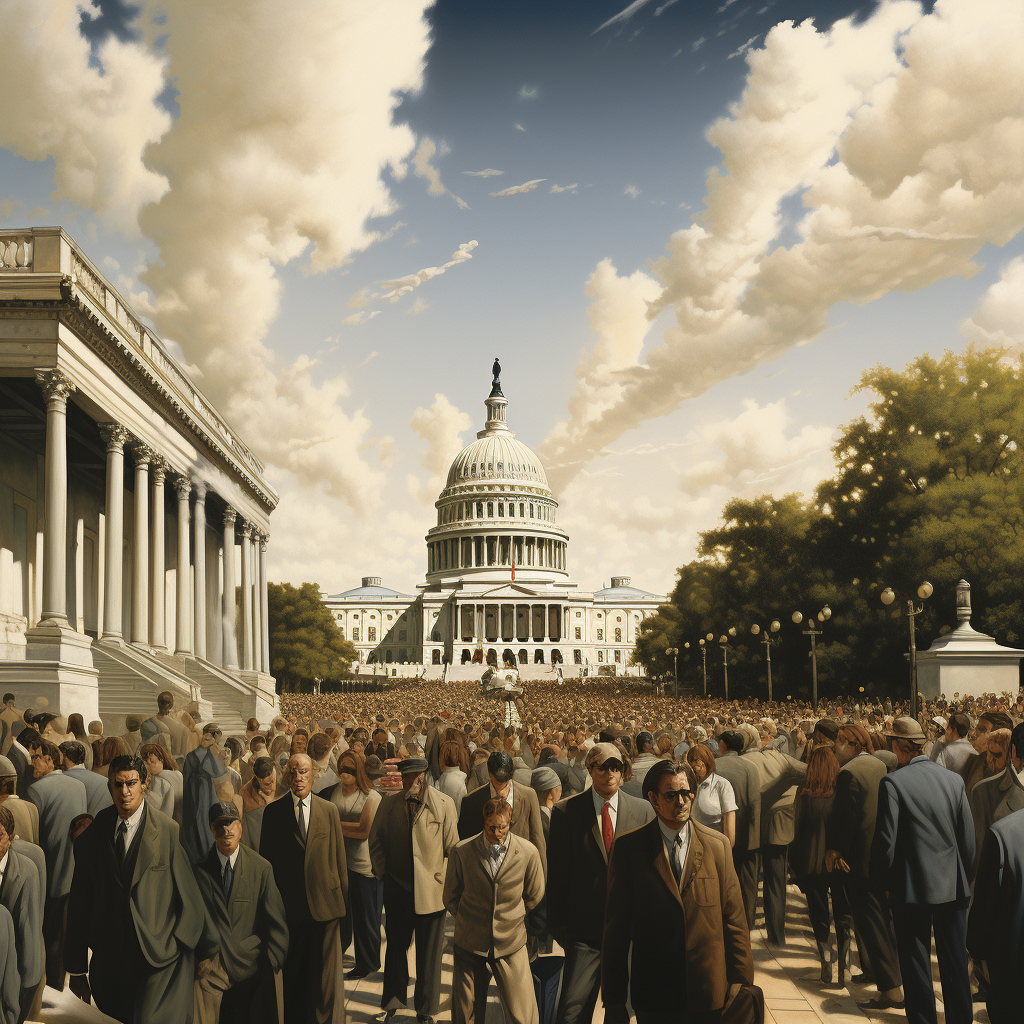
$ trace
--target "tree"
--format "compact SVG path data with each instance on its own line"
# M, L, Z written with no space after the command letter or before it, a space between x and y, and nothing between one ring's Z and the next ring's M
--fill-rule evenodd
M315 679L326 680L337 679L347 674L351 663L358 658L353 644L342 637L329 610L323 603L318 584L305 582L300 588L287 584L272 584L268 585L269 642L272 672L282 684L282 689L311 690Z

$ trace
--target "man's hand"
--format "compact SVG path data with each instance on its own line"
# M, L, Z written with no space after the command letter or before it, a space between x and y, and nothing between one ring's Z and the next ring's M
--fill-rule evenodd
M825 857L825 863L826 871L833 872L838 869L849 874L850 867L836 850L827 850Z
M70 978L69 986L72 993L87 1004L91 1003L92 994L88 979L86 975L75 975Z
M605 1024L629 1024L630 1017L625 1004L619 1005L606 1005L604 1015Z

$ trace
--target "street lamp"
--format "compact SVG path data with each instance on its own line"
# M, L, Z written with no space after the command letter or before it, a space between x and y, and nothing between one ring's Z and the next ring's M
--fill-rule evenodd
M814 618L810 618L808 622L809 628L802 631L806 635L811 636L812 686L812 705L816 714L818 701L817 692L816 643L817 636L822 635L823 630L814 628ZM831 617L831 610L827 604L816 615L817 622L822 624ZM803 622L803 614L796 610L792 615L792 621L798 625Z
M918 714L918 693L915 625L915 616L923 612L924 608L923 602L931 596L934 589L930 582L925 581L917 589L917 595L922 601L921 606L916 606L913 598L907 598L907 612L910 629L910 681L911 703L911 717L916 719ZM892 604L896 596L892 588L886 587L880 595L881 602L887 606Z
M723 634L719 638L719 643L722 649L723 655L724 698L728 702L728 641L730 635L735 636L736 632L735 627L731 627L728 632L729 635Z
M763 630L759 624L755 623L751 626L751 633L756 636L763 635L760 641L765 645L767 674L767 684L768 702L771 703L773 698L770 653L770 647L773 641L771 634L776 633L781 627L779 620L772 620L769 627Z
M679 648L667 648L665 653L671 657L674 656L675 660L674 691L675 700L679 698L678 662Z
M707 671L706 666L707 644L706 638L701 638L699 641L702 657L703 687L705 699L707 696Z

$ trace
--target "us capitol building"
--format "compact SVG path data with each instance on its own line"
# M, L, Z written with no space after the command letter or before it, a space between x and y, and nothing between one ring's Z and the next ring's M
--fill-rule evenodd
M365 576L360 587L324 598L344 636L355 644L361 664L383 665L389 674L421 674L438 678L448 665L447 678L478 679L484 664L516 663L524 678L626 673L641 623L667 598L632 587L628 576L612 577L611 586L592 593L581 592L568 575L568 535L556 522L557 503L539 458L510 431L497 360L491 390L485 401L487 416L483 431L454 460L436 504L437 522L427 533L427 574L416 595L401 594L384 586L381 577Z

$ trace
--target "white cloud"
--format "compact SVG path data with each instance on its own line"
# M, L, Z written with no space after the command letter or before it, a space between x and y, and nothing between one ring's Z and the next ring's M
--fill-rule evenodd
M642 191L633 184L629 184L623 188L623 194L627 195L634 199L638 197Z
M344 326L358 326L364 324L378 315L382 311L378 310L369 311L362 310L345 318L341 321Z
M753 45L760 37L760 33L752 37L742 44L733 52L728 55L726 59L731 59L745 55L750 50Z
M724 13L730 6L736 2L736 0L725 0L721 7L718 8L717 13L720 14Z
M360 368L364 367L379 355L378 351L374 350L369 353L362 361L359 365Z
M138 235L137 213L146 204L159 200L169 186L166 177L143 161L147 146L161 138L171 126L171 117L155 103L164 86L164 60L140 46L110 37L98 48L96 66L90 64L90 45L78 29L81 12L100 13L88 0L6 0L0 7L0 37L3 41L4 86L0 89L0 146L30 161L54 160L54 200L65 200L98 213L103 223L131 238Z
M596 34L604 29L613 25L627 22L636 13L650 2L650 0L634 0L629 5L610 18L598 27L592 34Z
M519 122L514 123L514 128L522 132L526 132L526 128Z
M470 416L453 405L444 394L436 393L434 402L430 408L417 408L411 418L410 426L428 446L419 455L420 464L432 475L425 483L415 478L415 484L410 481L410 492L422 503L428 504L434 501L444 482L444 475L455 457L463 447L461 434L471 428Z
M985 243L1004 245L1024 226L1024 190L1019 162L1024 130L1019 103L1024 77L1012 26L1020 25L1020 7L1012 0L940 0L928 15L916 3L887 3L861 23L846 18L820 33L810 21L775 25L761 49L748 52L749 73L741 101L708 130L708 139L722 151L722 166L708 173L705 209L692 226L672 234L668 255L650 265L663 290L647 310L648 322L667 309L676 319L644 361L590 379L587 357L580 363L568 421L554 428L541 448L556 490L607 444L642 422L672 412L681 402L821 334L829 309L840 300L864 304L895 290L912 292L952 276L969 277L978 269L973 259ZM797 240L785 248L776 243L784 224L782 201L800 192L806 213L796 226Z
M667 0L663 4L655 9L654 16L659 16L669 7L674 5L678 0Z
M415 175L425 179L428 183L428 194L435 196L450 195L462 210L470 209L469 205L461 198L445 187L441 180L440 172L431 162L435 155L442 158L450 152L449 147L443 141L439 147L429 137L423 137L413 157L412 164ZM388 237L395 232L393 228Z
M535 86L531 86L523 85L520 89L518 95L521 100L529 100L536 99L539 94L539 88Z
M491 196L496 197L508 196L525 193L532 191L541 183L548 179L535 179L519 185L510 187L500 191L490 193Z
M983 295L971 317L961 323L961 333L969 342L988 347L1005 347L1018 355L1024 348L1024 258L1017 256L1004 267L1000 278Z
M706 39L702 36L695 40L692 44L691 49L691 53L696 53L701 46L705 43Z
M505 172L491 168L487 168L480 171L464 171L463 173L467 175L484 178L501 175Z
M578 183L574 183L570 185L562 186L553 183L549 191L552 193L560 193L565 192L576 193L578 189Z
M457 251L452 254L451 259L440 267L427 267L415 273L400 278L387 280L378 282L378 286L384 290L379 297L393 303L427 281L444 273L449 269L472 258L471 252L479 243L475 240L460 244Z
M406 312L410 315L416 315L424 312L430 308L431 304L421 297L417 297Z
M359 309L363 308L369 304L372 297L370 287L363 287L360 291L351 296L346 303L349 308Z

